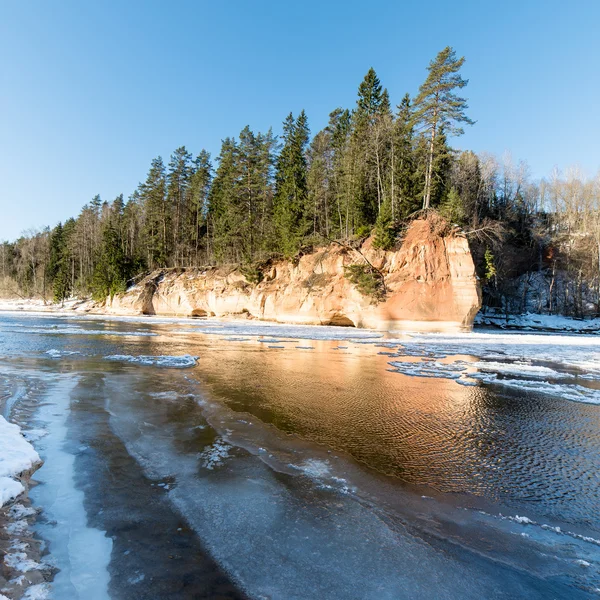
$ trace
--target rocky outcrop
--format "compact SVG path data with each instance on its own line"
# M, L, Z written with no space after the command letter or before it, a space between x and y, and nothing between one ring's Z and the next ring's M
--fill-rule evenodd
M467 240L463 235L434 218L414 220L407 231L400 249L396 251L384 251L373 248L371 240L367 240L358 250L337 243L320 248L296 261L276 261L264 268L262 282L255 284L250 283L239 269L208 268L201 270L155 272L125 293L108 300L102 307L102 312L113 314L149 314L196 317L242 315L276 322L420 330L464 330L470 328L481 304L481 292ZM346 268L354 264L363 264L381 281L385 292L378 298L360 292L348 277Z

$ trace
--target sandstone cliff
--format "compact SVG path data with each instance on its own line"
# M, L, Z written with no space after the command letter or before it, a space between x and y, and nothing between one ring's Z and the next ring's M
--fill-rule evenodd
M412 222L406 233L401 248L396 251L375 250L369 239L357 250L337 244L319 248L295 261L276 261L265 268L262 282L251 285L240 270L214 269L155 272L125 293L106 301L101 311L111 314L151 314L177 316L224 316L245 314L255 318L276 322L420 330L462 330L470 328L481 303L481 293L469 247L465 237L434 219L420 219ZM384 282L385 294L379 299L361 293L349 279L345 267L354 264L370 264L376 276Z

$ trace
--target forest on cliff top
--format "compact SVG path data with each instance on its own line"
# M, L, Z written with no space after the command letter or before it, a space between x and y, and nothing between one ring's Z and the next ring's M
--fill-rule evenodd
M452 148L449 140L462 134L462 127L473 125L462 90L469 83L459 74L464 61L448 46L430 62L425 79L414 97L407 93L395 107L372 67L359 85L354 108L334 108L324 129L311 136L306 112L286 117L281 135L244 128L237 137L225 137L216 161L203 149L195 157L183 146L175 150L166 165L160 156L152 160L147 176L126 201L122 195L109 202L96 195L76 217L43 230L26 232L17 240L0 244L0 293L6 296L38 297L59 302L73 295L103 298L123 290L140 276L156 268L186 268L225 264L238 265L251 281L260 278L260 265L272 257L294 258L297 254L336 239L354 245L372 234L376 248L391 249L399 245L407 222L424 211L435 211L467 234L484 291L484 305L508 312L534 311L582 316L600 313L600 174L588 179L575 168L539 181L531 181L526 163Z

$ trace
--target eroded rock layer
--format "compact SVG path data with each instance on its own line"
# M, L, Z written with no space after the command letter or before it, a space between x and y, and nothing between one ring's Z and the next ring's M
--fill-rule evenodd
M155 272L125 293L108 300L102 308L103 312L114 314L151 314L175 316L218 316L245 315L259 319L288 323L356 326L382 329L439 330L462 330L470 328L481 304L481 292L467 240L464 236L435 219L420 219L412 222L406 233L401 248L396 251L375 250L370 239L357 250L334 243L303 256L297 261L276 261L264 269L263 280L256 284L250 283L239 269L208 268L201 270L169 271ZM349 280L346 267L354 264L372 265L374 275L383 280L385 292L379 299L359 291L356 285Z

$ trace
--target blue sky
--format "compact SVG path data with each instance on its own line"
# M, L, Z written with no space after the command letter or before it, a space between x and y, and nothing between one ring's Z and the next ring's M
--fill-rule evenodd
M246 124L261 132L272 126L277 134L286 113L306 110L313 134L325 125L331 109L354 106L357 86L370 66L374 66L396 105L406 91L414 95L426 74L427 63L447 44L467 59L462 75L471 80L464 93L469 98L470 116L478 122L452 145L500 154L509 149L516 159L527 159L536 178L549 174L552 168L578 164L591 176L600 168L600 2L596 0L563 1L545 0L391 2L268 1L190 2L30 0L23 2L0 0L0 239L12 239L30 227L52 226L74 214L97 193L109 200L122 192L127 197L144 178L153 156L162 155L166 162L173 149L183 144L194 153L205 147L216 157L223 137L237 135Z

